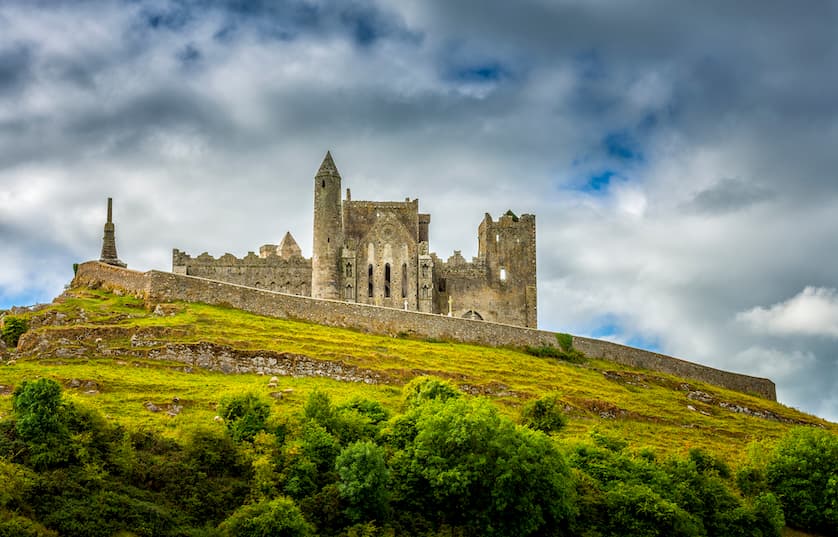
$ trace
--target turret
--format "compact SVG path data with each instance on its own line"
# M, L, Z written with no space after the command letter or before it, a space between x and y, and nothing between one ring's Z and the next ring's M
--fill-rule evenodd
M112 265L122 267L126 267L125 263L118 259L115 241L115 226L112 219L112 198L109 197L107 204L107 219L104 228L104 232L103 241L100 258L100 262L106 263Z
M330 153L328 151L315 177L314 186L314 214L312 270L312 297L316 298L339 299L339 268L340 254L343 244L343 236L341 202L341 178Z

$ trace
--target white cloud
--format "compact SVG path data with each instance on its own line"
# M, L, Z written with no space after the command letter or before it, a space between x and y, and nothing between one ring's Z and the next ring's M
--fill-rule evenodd
M780 335L797 335L826 336L838 339L838 290L831 288L808 287L792 298L769 307L757 307L738 313L736 317L739 321L746 323L756 332Z

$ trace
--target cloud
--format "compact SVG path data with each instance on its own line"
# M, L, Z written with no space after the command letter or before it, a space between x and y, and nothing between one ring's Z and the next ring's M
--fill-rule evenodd
M699 192L686 206L700 212L711 213L723 213L737 210L748 207L754 204L772 199L773 195L771 191L761 185L740 180L725 178L709 188Z
M775 304L767 308L757 307L737 314L736 319L747 324L750 328L758 332L777 335L800 335L823 336L834 338L838 338L838 290L831 288L806 287L803 291L788 300Z

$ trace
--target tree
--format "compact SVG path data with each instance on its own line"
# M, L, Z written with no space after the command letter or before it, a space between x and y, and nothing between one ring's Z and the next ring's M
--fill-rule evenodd
M541 431L547 433L558 431L565 426L566 420L560 409L560 402L556 396L548 396L526 403L521 414L521 424L532 429Z
M336 459L336 468L340 478L338 489L342 498L350 505L346 510L347 516L354 522L365 520L380 520L386 511L388 498L387 488L389 473L385 463L384 450L374 443L369 441L363 442L359 441L346 447Z
M838 524L838 436L826 430L809 427L800 427L793 429L778 442L767 465L766 474L768 484L783 506L786 522L792 527L834 535Z
M43 378L33 381L24 381L15 389L12 402L16 417L16 433L27 445L33 467L40 468L57 465L68 461L70 453L70 433L67 425L65 409L62 404L60 384L50 379Z
M232 537L308 537L314 535L313 528L305 519L294 501L286 497L279 497L273 500L260 502L243 506L237 510L219 526L225 536Z
M270 405L262 398L252 393L223 398L219 405L219 414L224 420L231 437L237 442L246 441L252 441L256 434L266 428L268 418L270 414Z
M25 318L6 316L3 320L3 324L2 331L0 331L0 336L9 347L16 347L19 341L20 336L28 330L28 324Z
M466 527L471 533L488 536L519 536L532 535L546 528L558 529L564 526L573 512L573 492L569 469L562 456L545 434L519 427L500 415L490 401L480 399L451 398L447 400L428 402L415 408L397 420L393 427L397 445L402 442L403 448L395 453L392 460L398 507L423 513L437 523Z
M454 387L448 382L430 377L417 377L408 383L403 389L403 394L405 407L411 408L432 400L439 401L444 401L458 398L463 394L458 389Z

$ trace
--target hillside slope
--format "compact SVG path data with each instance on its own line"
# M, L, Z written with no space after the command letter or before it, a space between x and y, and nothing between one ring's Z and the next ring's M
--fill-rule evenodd
M196 424L213 422L217 401L225 395L250 390L272 395L283 409L298 410L315 387L328 392L337 403L360 394L396 409L400 401L402 385L418 375L432 375L449 380L466 392L489 397L501 410L515 420L524 401L551 393L559 397L570 420L561 440L586 439L593 431L625 438L634 449L648 447L662 455L685 453L698 446L736 465L745 458L749 442L776 440L797 423L838 430L835 424L764 399L658 373L636 370L599 360L572 363L555 358L536 357L514 349L502 349L452 343L384 337L290 320L267 318L227 308L185 303L163 304L149 312L138 299L87 289L72 289L46 307L22 314L31 326L0 372L0 416L11 412L10 392L21 381L43 376L59 380L73 397L97 408L116 421L177 435ZM278 387L269 386L268 377L280 376Z

